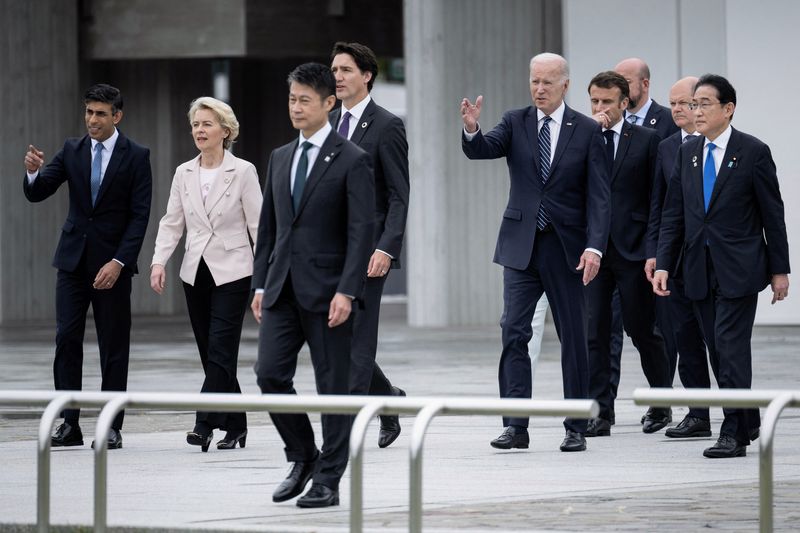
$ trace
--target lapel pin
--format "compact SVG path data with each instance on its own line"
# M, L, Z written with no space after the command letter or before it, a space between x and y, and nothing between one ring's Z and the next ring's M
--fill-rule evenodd
M656 118L652 118L650 121L650 125L655 125L657 121Z
M567 122L566 124L567 126L571 126L574 125L570 122Z
M695 163L696 163L698 157L695 155L694 157L693 155L692 162Z
M325 156L324 160L325 162L329 162L330 160L330 156Z
M362 123L361 126L362 129L367 127L368 123L366 121Z

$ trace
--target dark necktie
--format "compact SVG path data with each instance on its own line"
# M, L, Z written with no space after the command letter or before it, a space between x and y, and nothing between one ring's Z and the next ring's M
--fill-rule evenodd
M338 130L339 135L340 135L346 139L348 139L349 129L349 120L351 116L350 111L345 112L341 120Z
M306 141L301 144L302 149L296 170L294 184L292 192L293 204L295 212L298 211L304 188L308 171L308 160L307 151L313 146L311 142Z
M627 117L627 119L631 125L636 125L638 120L638 116L633 114L632 114Z
M95 204L101 183L102 173L102 152L105 146L101 143L97 143L95 147L95 155L92 161L91 170L91 178L90 187L91 191L92 205Z
M614 131L609 129L603 132L605 139L605 149L606 153L609 176L610 176L613 168L614 160Z
M707 213L710 201L716 178L716 167L713 152L716 147L713 143L708 143L708 151L705 164L704 163L703 178L704 204Z
M538 135L539 163L541 180L543 185L547 182L549 175L550 168L551 146L550 129L549 124L552 119L550 116L544 116L543 123ZM545 229L550 223L550 218L543 204L541 204L537 215L537 228L541 230Z

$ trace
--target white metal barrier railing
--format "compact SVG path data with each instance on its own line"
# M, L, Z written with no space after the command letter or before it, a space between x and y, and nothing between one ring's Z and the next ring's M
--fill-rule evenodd
M759 520L761 533L771 533L773 529L773 443L777 421L786 407L800 407L800 392L785 390L705 389L640 388L633 391L634 404L661 407L680 405L695 407L767 408L762 420L759 439L760 452L759 459Z
M47 406L41 418L38 443L37 482L37 529L41 532L48 532L50 503L50 436L54 422L64 408L102 407L96 426L95 445L95 498L94 531L105 532L107 525L107 437L114 418L121 409L129 408L177 409L215 411L241 410L283 412L315 412L331 414L358 414L351 429L351 493L350 530L360 533L363 529L363 446L365 433L375 414L415 414L425 411L426 417L415 424L412 436L409 529L420 532L422 520L422 449L426 429L436 415L494 414L512 416L568 416L582 419L597 415L597 403L590 400L557 400L553 401L502 399L476 397L471 398L343 396L316 396L177 393L104 393L49 391L0 391L0 406Z

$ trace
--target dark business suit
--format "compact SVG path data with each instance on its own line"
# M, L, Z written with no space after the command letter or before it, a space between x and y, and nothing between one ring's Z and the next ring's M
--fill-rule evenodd
M615 293L613 308L613 316L611 346L611 376L612 398L616 399L620 376L623 326L618 294ZM653 99L644 120L638 120L636 125L655 130L661 141L674 133L680 131L672 118L670 109L659 104ZM677 349L670 335L663 335L668 356L672 362L677 359ZM663 323L669 324L669 316L662 312L662 304L657 301L656 306L657 319L659 326ZM628 123L629 115L626 113L625 119ZM674 375L674 370L670 375Z
M647 244L647 226L657 150L659 140L655 131L623 122L611 171L611 224L608 242L599 273L593 282L586 287L586 292L589 321L588 338L590 377L590 394L600 405L600 418L608 420L615 407L610 382L610 363L611 303L614 290L619 290L624 327L639 352L643 371L651 387L669 387L669 366L663 340L655 326L655 301L653 292L644 272Z
M392 256L391 268L399 268L408 207L409 191L408 148L403 121L371 100L367 105L349 140L370 154L373 163L375 182L374 237L372 250L378 249ZM376 355L381 297L387 275L367 278L363 297L364 309L354 316L351 362L350 391L355 394L392 395L392 385L375 361ZM339 126L341 107L330 112L329 121L335 129Z
M78 139L68 139L52 161L41 169L36 179L30 185L26 175L23 182L25 197L32 202L39 202L54 194L63 182L68 182L70 203L69 210L54 257L53 266L57 268L56 305L57 328L54 378L56 390L82 390L83 339L88 306L92 306L98 339L103 391L126 391L130 341L131 312L130 307L131 278L137 271L136 261L143 241L149 217L152 181L148 149L133 142L120 132L93 205L90 186L92 155L92 143L88 135ZM100 268L114 258L124 265L116 282L111 289L96 290L91 287ZM67 422L78 423L79 410L64 410L64 417ZM124 415L121 411L112 424L113 429L121 429Z
M685 388L710 388L710 380L705 345L691 301L685 297L683 283L678 276L668 280L670 296L656 299L656 307L658 323L665 338L670 364L670 383L674 378L676 363L681 382ZM663 208L670 176L673 169L682 140L682 132L678 131L662 141L658 147L658 153L648 229L650 236L650 242L657 242ZM708 420L709 416L708 408L691 407L687 415ZM655 258L657 251L656 247L648 247L647 258ZM670 350L670 339L675 350ZM691 140L692 136L687 136L687 142Z
M499 232L494 261L504 267L504 309L501 321L503 349L499 369L500 397L531 398L531 367L527 346L532 335L531 321L535 306L543 292L547 294L562 347L561 355L564 398L588 398L588 373L586 331L586 313L581 272L575 269L585 248L593 248L603 252L608 238L609 218L609 185L600 127L595 121L566 106L547 182L543 186L539 168L537 108L530 107L506 112L497 126L484 135L481 130L469 141L462 135L462 149L469 159L490 159L506 157L510 175L510 194ZM549 231L537 231L537 215L541 205L545 208L551 220ZM564 423L567 430L585 433L587 420L566 419ZM528 418L504 418L504 425L528 426Z
M298 145L297 140L273 151L268 168L257 238L252 288L264 288L256 370L258 383L263 393L294 394L293 380L299 351L304 342L308 343L319 394L348 394L352 317L337 327L329 328L327 324L330 303L336 292L358 298L362 295L372 243L374 202L373 178L368 154L332 131L324 142L308 175L297 212L293 208L290 177L293 156ZM322 415L323 445L314 475L315 482L336 490L347 463L351 416ZM270 413L271 417L284 442L287 460L291 462L313 462L317 452L312 427L306 414L284 414Z
M766 287L774 274L789 274L790 268L783 205L773 160L768 146L756 138L733 129L724 154L714 154L723 159L712 191L707 213L704 205L703 166L704 136L693 139L681 145L671 178L663 213L658 246L657 268L682 274L686 297L693 301L720 388L751 388L751 339L758 293ZM725 417L720 433L734 437L741 444L749 444L749 432L760 425L757 409L724 409Z

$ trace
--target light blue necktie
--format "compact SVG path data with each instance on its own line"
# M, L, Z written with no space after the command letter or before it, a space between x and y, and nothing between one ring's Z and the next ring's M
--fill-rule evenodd
M543 185L546 183L549 176L551 151L551 142L549 122L553 119L549 116L545 116L543 120L543 124L539 132L538 137L540 175ZM551 222L549 215L541 203L537 216L537 228L541 230L545 229Z
M708 151L705 164L704 163L703 178L703 185L705 210L707 213L716 178L716 167L713 152L716 147L713 143L708 143Z
M95 204L101 183L102 173L102 152L104 148L103 143L97 143L95 147L95 155L92 161L91 172L91 180L90 185L91 189L92 205Z

